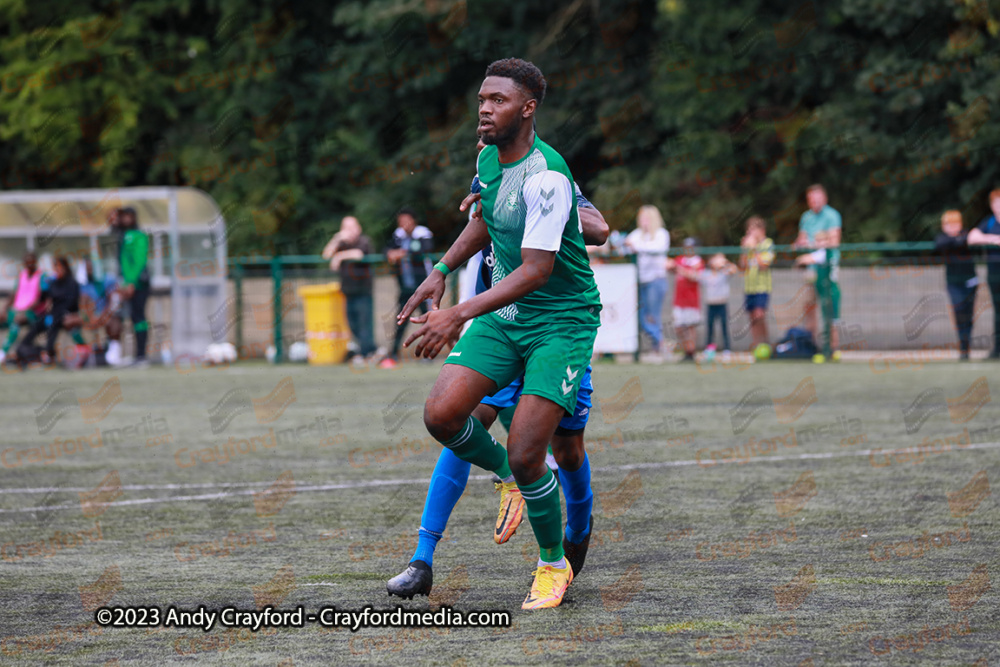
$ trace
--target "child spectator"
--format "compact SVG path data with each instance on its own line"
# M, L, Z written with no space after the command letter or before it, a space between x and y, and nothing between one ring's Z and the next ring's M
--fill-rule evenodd
M694 362L694 355L696 348L696 327L701 322L699 284L699 278L704 266L704 260L694 252L698 242L694 238L688 237L683 242L684 254L671 264L678 275L674 296L673 321L678 339L684 352L683 362Z
M744 250L740 260L740 266L745 272L745 309L749 313L754 350L759 345L767 343L768 337L766 321L766 313L772 287L771 266L774 260L773 241L767 237L765 220L758 216L753 216L747 220L746 234L740 243Z
M960 360L968 360L973 319L975 297L979 282L967 242L967 232L963 231L963 223L961 212L956 210L949 210L944 213L941 222L941 231L935 238L935 250L945 258L945 273L947 290L953 309L960 347Z
M12 294L5 308L7 323L9 330L7 339L0 353L0 364L4 361L10 349L16 341L20 331L20 324L25 323L31 328L36 322L36 310L39 306L42 292L42 273L37 266L37 259L34 253L29 252L24 255L23 262L23 267L16 280Z
M707 310L707 329L706 352L714 353L716 347L713 342L715 321L719 320L721 327L721 333L723 348L723 360L727 361L730 355L730 341L728 329L728 310L727 306L730 295L729 276L737 271L736 265L728 261L722 253L717 253L710 258L707 269L701 273L701 281L705 289L705 298L708 305Z

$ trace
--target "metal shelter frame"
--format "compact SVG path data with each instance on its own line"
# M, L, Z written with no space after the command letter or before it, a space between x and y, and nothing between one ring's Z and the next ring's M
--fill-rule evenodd
M211 196L196 187L144 187L21 191L0 192L0 239L25 238L27 251L42 253L57 239L88 239L91 254L101 257L99 238L107 234L106 212L113 207L132 206L137 209L141 229L150 236L150 269L152 289L168 289L171 297L171 349L175 358L182 355L201 356L207 344L203 338L212 331L209 321L199 322L193 302L195 297L206 300L212 316L229 317L219 309L228 308L226 293L227 254L225 221L219 207ZM202 236L202 248L212 255L217 270L181 278L175 269L178 262L184 260L184 236ZM0 275L0 287L12 288L14 275ZM164 239L168 243L169 257L164 252Z

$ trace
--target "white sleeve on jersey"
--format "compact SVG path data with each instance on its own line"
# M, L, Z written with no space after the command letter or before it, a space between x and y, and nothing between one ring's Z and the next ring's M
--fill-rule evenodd
M521 247L550 251L559 251L561 244L562 234L569 219L573 203L573 191L568 178L557 171L544 171L529 177L524 183L523 191L526 207L525 227Z

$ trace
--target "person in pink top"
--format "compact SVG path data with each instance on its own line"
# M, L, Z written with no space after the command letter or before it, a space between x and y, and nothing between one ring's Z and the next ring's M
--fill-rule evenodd
M22 268L15 283L13 291L5 307L7 323L9 331L7 339L0 353L0 364L4 361L10 349L19 336L21 324L34 325L36 318L36 308L39 304L42 292L41 280L42 273L37 267L37 259L34 253L29 252L24 256Z

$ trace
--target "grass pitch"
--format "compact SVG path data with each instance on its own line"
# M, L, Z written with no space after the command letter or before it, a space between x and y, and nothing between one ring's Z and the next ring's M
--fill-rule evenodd
M677 366L596 365L595 402L587 438L592 465L596 524L588 562L559 609L524 614L519 607L530 585L536 546L527 521L507 545L496 546L491 537L498 502L484 473L476 469L435 556L435 602L464 610L508 610L515 621L510 629L325 629L316 625L263 632L179 629L99 629L92 612L100 604L254 609L269 602L280 608L391 608L384 581L404 568L415 545L424 496L438 450L421 425L421 407L438 366L406 364L394 372L242 364L225 369L89 372L35 371L0 379L3 460L0 496L0 664L361 664L506 665L511 664L694 665L997 664L1000 644L998 528L1000 513L992 486L1000 482L1000 431L997 425L995 364L802 364L773 362L753 365ZM401 602L406 609L428 609L426 598Z

